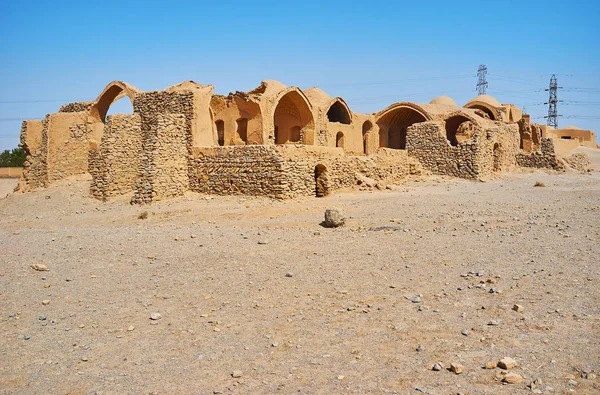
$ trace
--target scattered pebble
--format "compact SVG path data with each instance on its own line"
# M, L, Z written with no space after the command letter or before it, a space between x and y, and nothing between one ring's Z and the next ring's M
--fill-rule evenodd
M50 304L50 300L42 300L42 305L46 305Z
M450 370L456 374L460 374L464 372L465 369L463 365L455 362L450 364Z
M150 319L155 321L157 320L160 320L162 317L160 313L154 312L152 314L151 312Z
M524 312L524 307L522 305L516 304L515 304L512 309L517 312Z
M46 265L42 264L34 264L30 267L37 271L46 271L48 270Z
M506 374L502 380L503 382L511 384L519 384L523 382L523 378L520 375L513 372L510 372Z
M504 358L499 361L498 360L497 366L502 369L507 370L509 370L514 368L518 366L517 362L513 359L509 357L504 357Z
M289 277L289 278L293 277L293 273L291 272L287 272L285 275L285 277Z
M420 297L418 297L418 296L414 298L410 301L413 303L421 303L421 301L422 301Z
M38 316L38 320L43 321L44 321L48 318L43 314L39 314Z
M497 366L497 362L495 361L488 361L485 365L485 369L495 369Z
M432 368L433 371L441 371L443 369L441 365L439 363L435 363Z
M462 335L467 336L468 336L469 332L469 331L465 329L464 328L461 332Z
M419 344L416 349L417 352L421 352L425 350L424 349L423 346Z
M243 372L240 370L234 370L231 374L232 377L235 378L239 378L243 376Z

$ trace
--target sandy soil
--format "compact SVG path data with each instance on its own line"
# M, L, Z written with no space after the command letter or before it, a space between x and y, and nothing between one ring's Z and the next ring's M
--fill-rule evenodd
M416 388L431 394L532 394L527 385L537 378L536 393L600 394L600 288L600 174L535 172L511 175L485 184L445 178L409 182L395 191L342 193L322 199L313 198L282 202L256 198L189 196L144 207L130 206L126 197L105 204L87 197L88 180L70 181L35 193L10 195L0 201L0 394L49 394L376 393L416 394ZM483 370L484 363L509 356L520 365L511 370L525 378L521 384L501 384L498 369ZM325 207L342 207L350 217L343 228L327 229L320 225ZM445 369L456 361L466 369L459 376ZM33 271L31 264L47 264L48 272ZM430 370L436 361L445 367L441 372ZM523 313L512 310L515 303L524 307ZM151 313L159 313L162 319L150 320ZM137 219L146 210L148 219ZM547 187L533 187L538 180Z

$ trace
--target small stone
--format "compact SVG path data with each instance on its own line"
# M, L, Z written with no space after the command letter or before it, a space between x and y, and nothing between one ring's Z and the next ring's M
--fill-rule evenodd
M418 296L414 298L410 301L413 303L421 303L421 301L422 301L420 297L418 297Z
M161 314L156 312L153 312L152 314L151 312L150 319L154 321L159 320L162 318Z
M567 383L568 386L572 387L576 387L578 384L575 380L571 379L569 379Z
M342 380L346 377L343 375L338 375L337 378L338 380Z
M514 368L518 366L517 362L513 359L509 357L505 357L499 361L498 362L497 366L502 369L507 370L513 369Z
M267 240L259 240L258 243L260 245L265 245L269 243L269 241Z
M71 282L72 280L72 279L68 277L64 280L67 282Z
M485 365L485 369L495 369L497 366L497 362L495 361L488 361Z
M84 362L87 362L88 361L88 357L86 356L84 356L80 359Z
M235 378L239 378L243 376L243 372L240 370L234 370L231 374L232 377Z
M46 265L42 264L34 264L30 267L37 271L46 271L48 270Z
M516 304L515 304L512 309L517 312L524 312L524 307L522 305Z
M465 329L464 328L461 332L462 335L467 336L468 336L469 332L469 331Z
M438 363L435 363L432 368L433 371L440 371L442 370L442 366Z
M416 349L417 352L421 352L425 350L424 349L423 346L419 344Z
M291 278L292 276L293 278L293 273L289 272L288 271L285 275L285 277Z
M274 342L271 344L272 345L270 346L275 348L279 346L279 343L278 342Z
M339 227L345 224L346 218L344 211L338 208L327 208L324 215L325 219L325 226L333 228Z
M488 322L488 325L491 326L496 326L500 325L501 321L499 320L492 320Z
M127 330L127 331L131 331L135 330L135 327L132 325L128 327Z
M427 394L429 393L427 389L420 387L415 387L415 391Z
M46 305L50 304L50 300L42 300L42 305Z
M16 315L17 314L13 312L9 312L8 316L11 318L15 317Z
M25 334L24 336L24 340L30 340L31 336L29 334Z
M38 320L43 321L44 321L48 318L43 314L39 314L38 316Z
M504 382L511 384L519 384L523 382L523 377L518 374L511 372L510 372L506 374L502 380Z
M450 368L450 370L456 374L460 374L464 372L465 369L463 365L459 363L451 363Z
M491 289L490 287L489 293L496 293L497 291L498 290L494 287L492 287Z
M47 283L42 287L46 288L50 288L51 286L51 284Z

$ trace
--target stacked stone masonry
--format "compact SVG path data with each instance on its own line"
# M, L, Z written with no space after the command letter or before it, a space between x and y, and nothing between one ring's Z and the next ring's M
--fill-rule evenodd
M511 104L501 104L490 96L480 95L461 107L448 97L439 97L426 104L403 102L394 103L377 113L361 114L352 111L341 97L333 98L318 88L301 89L284 85L276 81L264 81L253 91L231 93L227 96L215 95L213 87L186 81L161 91L144 92L124 82L114 81L105 88L95 101L66 104L42 121L24 121L21 132L21 145L28 153L19 187L24 191L34 190L71 176L88 173L92 176L90 192L93 197L103 200L130 193L132 203L145 203L181 195L188 191L225 195L267 196L282 199L300 196L324 196L334 191L360 184L380 186L400 182L410 174L420 174L421 169L437 174L477 180L488 179L519 166L562 170L566 164L581 171L588 166L585 156L574 155L564 160L557 156L554 139L542 138L547 129L530 121L529 116ZM106 115L111 104L126 95L133 104L133 114ZM593 134L573 129L570 133L587 142ZM571 142L560 146L563 152L576 146Z

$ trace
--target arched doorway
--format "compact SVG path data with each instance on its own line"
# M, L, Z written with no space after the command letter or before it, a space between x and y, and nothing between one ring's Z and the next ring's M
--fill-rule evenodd
M445 124L446 136L448 140L452 146L457 146L460 142L464 141L469 140L472 134L474 125L472 123L469 118L461 115L455 115L445 120Z
M407 128L414 124L427 121L426 116L412 107L404 106L399 106L399 107L391 109L383 113L377 121L380 128L380 147L384 147L396 149L406 149L406 140Z
M236 125L237 127L236 131L238 139L244 142L245 143L247 143L248 139L247 133L248 131L248 119L244 118L239 118L241 119L236 120Z
M219 146L223 146L225 145L224 132L225 127L224 125L224 121L222 120L218 120L215 122L216 130L217 130L218 144Z
M351 116L348 109L337 99L330 107L327 113L327 117L329 122L336 122L344 124L351 124Z
M366 120L363 124L362 129L363 149L364 154L368 155L369 153L369 137L372 130L373 126L372 122Z
M344 146L344 135L342 132L338 132L336 136L336 147L343 148Z
M329 188L327 175L327 171L326 167L322 164L318 164L315 168L314 172L315 184L315 193L316 197L323 197L329 195Z
M105 87L98 97L95 102L90 108L89 115L99 122L106 122L106 117L110 107L118 100L127 96L130 103L133 107L133 102L136 95L142 91L126 83L119 81L113 81ZM120 106L126 106L126 103L119 103Z
M307 101L297 90L291 90L280 98L274 111L275 144L298 143L306 143L306 135L313 132L314 126L313 116Z

